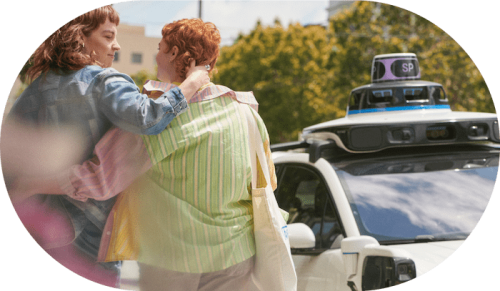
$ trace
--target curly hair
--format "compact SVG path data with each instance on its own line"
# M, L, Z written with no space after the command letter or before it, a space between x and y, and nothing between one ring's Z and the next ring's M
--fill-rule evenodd
M102 24L108 19L113 23L118 25L120 20L117 12L112 6L107 5L88 12L80 16L69 22L57 30L40 45L28 61L31 65L27 71L27 76L29 80L33 80L40 74L52 70L64 72L81 69L87 65L99 64L95 58L95 55L88 55L83 53L84 47L84 43L83 36L87 37Z
M209 22L204 22L200 19L184 19L173 22L164 26L162 30L162 38L166 43L169 49L177 45L179 52L175 60L176 60L175 68L176 72L182 79L186 78L187 69L193 59L197 65L204 64L209 64L211 68L210 71L213 71L219 55L221 38L219 31L213 23Z

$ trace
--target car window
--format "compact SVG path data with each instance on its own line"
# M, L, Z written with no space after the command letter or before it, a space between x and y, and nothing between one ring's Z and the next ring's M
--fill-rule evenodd
M305 167L293 165L281 166L283 171L275 194L279 205L282 209L289 212L289 217L288 224L297 223L303 223L311 228L316 238L316 248L330 248L338 236L342 233L339 221L327 187L324 181L319 174Z
M360 161L345 165L341 169L334 166L350 204L361 234L375 237L382 244L398 243L404 241L413 242L421 239L446 240L465 239L476 225L485 209L493 190L498 170L498 153L474 153L460 152L446 154L422 156L417 155L407 158L389 159L380 159L376 161Z

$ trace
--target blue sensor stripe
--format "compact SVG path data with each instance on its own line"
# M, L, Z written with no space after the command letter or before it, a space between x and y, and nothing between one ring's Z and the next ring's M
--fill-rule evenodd
M424 105L420 106L405 106L397 107L375 108L371 108L356 110L349 110L348 115L354 114L365 113L381 112L394 111L416 110L427 109L450 109L450 105Z

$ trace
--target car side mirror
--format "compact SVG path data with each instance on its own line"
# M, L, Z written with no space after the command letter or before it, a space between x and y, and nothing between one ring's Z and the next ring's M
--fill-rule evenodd
M290 245L291 249L311 249L315 247L316 243L315 236L312 230L308 226L303 223L292 223L287 226L288 230Z
M354 237L344 238L341 242L341 249L343 256L344 267L348 277L357 273L359 253L368 245L379 245L378 241L374 238L369 236L358 236Z

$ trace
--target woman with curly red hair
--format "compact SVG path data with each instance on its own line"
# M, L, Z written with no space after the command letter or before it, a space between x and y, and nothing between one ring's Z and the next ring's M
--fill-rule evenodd
M205 23L197 19L184 19L164 26L162 30L162 40L159 45L159 50L165 54L158 54L158 57L164 57L169 53L164 50L169 48L173 49L172 53L176 53L174 66L176 75L176 80L170 80L178 82L186 78L186 68L193 59L211 67L210 72L214 68L219 55L221 38L218 30L214 24L210 23ZM162 70L167 69L167 65L162 66L159 63L158 68ZM160 71L157 77L161 80Z
M114 222L111 242L107 248L107 259L120 258L120 253L127 249L127 244L116 243L124 240L124 236L132 237L119 229L129 229L134 234L137 251L134 258L139 261L141 290L173 290L250 290L255 287L252 281L255 251L252 204L250 195L251 167L245 107L256 107L257 103L251 92L236 92L226 87L208 83L191 99L189 111L174 120L168 128L156 137L143 136L141 141L148 150L151 169L122 194L116 208L115 219L129 214L137 220L132 223L121 218ZM164 82L177 84L185 79L185 65L194 59L198 63L208 63L210 72L214 69L219 55L220 33L214 24L196 19L183 19L164 26L157 56L158 70L158 79ZM269 139L265 125L256 111L252 110L263 141L269 151ZM268 162L275 186L274 165L269 157Z
M119 14L110 6L104 6L79 16L56 31L37 49L30 60L32 65L27 72L27 76L32 82L16 101L8 116L8 121L4 124L3 141L8 140L12 123L29 128L54 128L58 130L68 125L74 126L73 133L78 135L84 153L78 156L80 162L90 158L95 146L112 125L137 134L155 135L160 133L176 116L187 109L187 102L201 85L209 80L205 67L194 67L194 63L187 63L188 76L180 87L173 88L154 101L139 92L138 88L130 77L111 68L115 52L121 49L116 39ZM38 196L16 205L18 213L28 229L42 246L55 258L69 268L83 276L113 287L115 279L98 275L102 272L93 268L91 261L95 262L102 232L107 216L115 200L101 201L90 200L84 203L68 197L58 196ZM42 214L37 216L33 205L50 205L50 210L57 214L59 222L65 219L69 221L66 229L58 228L59 233L42 231L49 228L48 224L35 228ZM10 190L21 185L12 184L10 177L6 175L6 182ZM23 141L36 147L37 140ZM84 261L89 263L89 269L83 269ZM4 173L9 173L9 169L4 168Z
M72 168L64 174L68 186L61 189L57 183L48 186L46 181L41 181L34 193L41 190L45 193L64 194L81 201L91 198L105 200L121 192L105 227L106 235L101 242L99 259L103 261L135 260L139 262L140 270L139 284L142 291L163 290L257 290L252 276L254 267L255 247L251 193L252 174L248 134L248 122L254 122L266 150L272 186L276 189L276 178L269 148L269 137L264 123L256 111L257 103L252 92L236 92L224 86L207 83L189 101L189 108L186 113L176 117L166 129L157 136L133 135L117 128L109 131L97 146L93 159ZM157 56L158 77L161 81L169 83L167 89L185 80L185 65L193 60L199 63L208 63L207 69L213 71L219 54L220 34L214 24L196 19L183 19L164 26ZM122 144L131 145L134 150L129 152L123 149ZM246 111L255 118L250 121L246 118ZM260 188L265 182L258 178Z

